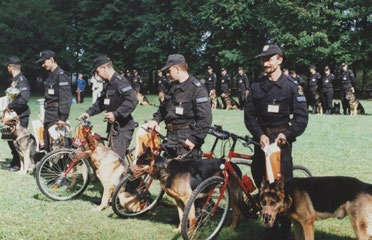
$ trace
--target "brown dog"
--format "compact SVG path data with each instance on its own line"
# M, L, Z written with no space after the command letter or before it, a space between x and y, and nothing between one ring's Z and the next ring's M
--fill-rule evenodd
M223 159L205 159L189 160L167 159L158 155L154 155L150 148L147 148L145 152L138 159L136 163L138 167L150 173L152 178L159 179L163 190L176 201L180 223L176 231L181 231L181 225L184 209L194 190L202 181L214 175L220 171L220 166L226 161ZM232 199L231 206L233 210L233 221L229 227L235 228L239 219L242 215L238 205L238 200L242 195L238 184L232 182L230 185ZM191 225L195 224L195 213L190 212L189 217L189 221ZM237 168L238 173L241 175L239 168Z
M104 145L94 138L92 131L92 126L89 124L82 124L76 128L75 138L79 139L81 143L80 147L76 151L76 156L75 160L82 158L90 158L92 167L96 175L100 181L104 189L102 197L101 203L98 207L91 209L94 211L100 211L108 207L109 205L112 194L115 188L118 184L123 174L127 171L129 164L122 159L118 154L113 151L108 147Z
M277 215L282 215L286 216L292 220L294 227L296 239L314 240L314 221L333 217L341 219L348 215L354 231L358 239L368 240L372 239L372 185L362 182L357 179L349 177L312 177L310 178L295 178L285 181L280 180L271 184L263 181L260 190L260 204L262 208L262 221L266 227L273 227Z
M351 91L349 91L347 95L347 99L349 100L350 111L350 115L360 115L365 114L365 111L359 100L355 97L355 94Z
M316 104L316 111L319 115L322 114L323 114L323 107L320 94L318 93L320 92L316 92L315 96Z
M217 94L215 89L212 89L209 94L211 104L211 108L212 110L217 109L218 105L218 99Z
M14 141L14 145L16 148L19 155L20 161L20 169L19 174L25 174L29 171L30 172L34 171L35 167L34 157L36 153L36 140L34 136L30 132L28 129L21 126L18 117L14 117L16 118L6 119L4 122L3 135L8 133L11 134Z
M226 110L231 110L229 109L235 110L239 110L239 108L238 104L230 95L226 93L222 93L221 96L222 99L225 104Z
M139 92L135 95L137 95L138 103L138 105L150 106L150 104L148 100L144 95Z

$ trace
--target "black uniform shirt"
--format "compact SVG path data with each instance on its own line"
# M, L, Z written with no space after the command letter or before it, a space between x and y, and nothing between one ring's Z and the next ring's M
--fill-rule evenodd
M243 75L238 74L237 79L237 91L241 93L244 92L249 89L249 83L248 78L246 74L241 74Z
M164 92L167 89L168 85L168 81L166 77L164 76L162 76L162 77L158 79L158 83L157 88L158 86L158 92L162 92L160 91Z
M334 74L330 74L328 75L324 75L322 78L322 92L333 92L333 82L335 78Z
M45 82L45 91L44 95L45 101L45 115L44 122L48 123L53 122L60 120L65 121L68 119L70 111L72 96L71 89L71 85L69 75L64 72L58 65L57 68L52 72L50 74Z
M116 121L119 123L120 127L124 127L128 121L133 119L131 114L134 110L137 105L138 101L134 90L129 80L118 73L116 71L110 80L110 81L104 83L103 88L101 95L93 105L88 109L87 113L91 116L98 114L105 110L108 112L113 112Z
M355 76L351 69L346 70L348 71L343 71L341 74L341 78L342 86L343 90L348 90L355 85Z
M15 84L15 87L19 88L20 92L18 96L16 97L14 101L10 102L7 107L9 108L7 109L13 110L16 112L19 117L28 116L31 114L29 107L27 104L30 98L30 88L29 83L26 77L20 73L15 76L15 77L11 79L12 85L13 87Z
M269 80L266 76L252 83L244 110L245 118L245 124L255 139L259 139L262 134L265 134L265 129L286 125L290 126L284 133L286 136L288 141L294 141L296 137L303 133L308 123L308 116L306 99L304 95L302 87L297 84L291 77L282 74L280 78L275 82Z
M154 114L153 119L159 123L164 120L166 124L188 124L192 125L191 132L186 138L196 145L200 145L204 142L208 129L212 122L212 114L207 91L198 80L191 76L186 81L180 84L177 82L172 82L169 88L166 92L164 101L160 105L158 111ZM183 109L181 114L177 109L179 107Z
M319 82L321 79L321 75L317 72L315 73L310 75L308 81L308 85L309 89L314 90L316 90L318 87Z
M211 74L207 74L206 79L206 87L209 93L212 89L216 89L216 84L217 78L216 74L212 72Z
M220 81L220 90L223 91L229 90L231 87L231 79L229 74L227 74L223 76L221 74Z

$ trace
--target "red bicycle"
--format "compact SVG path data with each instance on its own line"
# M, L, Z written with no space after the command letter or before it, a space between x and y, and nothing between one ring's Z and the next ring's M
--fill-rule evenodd
M216 237L224 225L227 220L231 221L230 206L231 195L228 183L230 178L234 178L239 185L243 193L242 199L239 199L239 202L244 204L245 214L257 216L259 209L259 205L257 199L252 196L254 189L253 183L247 175L240 177L233 167L232 162L236 163L240 169L244 166L250 168L251 162L246 160L252 160L252 155L244 154L235 152L235 148L238 141L242 142L244 147L249 147L253 145L260 145L260 143L253 141L253 139L246 136L242 137L230 132L223 130L221 126L211 127L209 133L217 138L210 152L203 154L208 157L213 154L218 141L222 140L223 150L226 146L226 141L231 143L225 164L221 168L223 172L205 180L194 190L192 195L185 207L181 228L181 232L184 239L212 239ZM189 227L189 212L196 208L193 206L199 206L196 215L195 225ZM296 171L301 173L308 177L313 175L308 169L300 165L296 165ZM242 173L248 171L248 169L243 169ZM231 161L234 158L240 158L237 160Z

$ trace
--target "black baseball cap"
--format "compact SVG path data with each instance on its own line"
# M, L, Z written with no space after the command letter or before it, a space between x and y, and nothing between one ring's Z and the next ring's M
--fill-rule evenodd
M183 55L179 54L172 54L168 56L167 61L165 66L161 68L161 71L163 71L169 68L174 65L186 63L186 61Z
M347 66L347 63L342 63L341 65L342 67Z
M111 62L110 58L106 56L103 55L98 57L93 60L93 70L92 68L91 73L94 73L98 67L103 65L109 62Z
M283 55L282 50L276 45L274 44L270 44L272 45L265 45L263 48L262 52L254 58L262 57L271 56L277 54L281 55L282 57Z
M329 71L330 69L327 65L324 69L325 71Z
M9 64L20 65L21 63L20 59L19 58L15 56L12 56L8 58L8 60L4 66L8 66Z
M47 59L48 59L55 56L55 53L51 50L45 50L41 52L40 53L40 58L35 62L37 63L41 63Z
M214 69L210 66L208 66L207 69Z

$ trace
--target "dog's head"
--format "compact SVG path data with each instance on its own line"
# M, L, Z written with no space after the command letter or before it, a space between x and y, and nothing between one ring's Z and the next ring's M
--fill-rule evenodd
M209 94L209 95L212 100L217 98L217 94L215 89L212 89Z
M147 147L143 146L146 150L141 154L139 156L137 160L136 159L136 164L137 168L141 171L144 171L150 174L152 178L159 179L160 175L160 170L161 166L158 166L159 162L160 164L164 158L153 152L150 147Z
M349 100L350 104L351 103L355 101L355 96L353 92L354 91L349 91L346 96L346 99Z
M284 180L279 180L271 184L263 180L261 185L260 192L259 201L260 199L260 205L262 209L261 212L261 220L265 227L271 227L273 226L278 213L285 211L287 206L285 202Z
M336 114L340 114L340 108L341 110L340 105L340 103L334 103L333 109L333 113Z
M2 137L2 139L13 139L13 140L17 138L17 126L19 125L19 121L18 117L14 117L16 118L11 118L3 119L3 124L4 124L1 129Z

